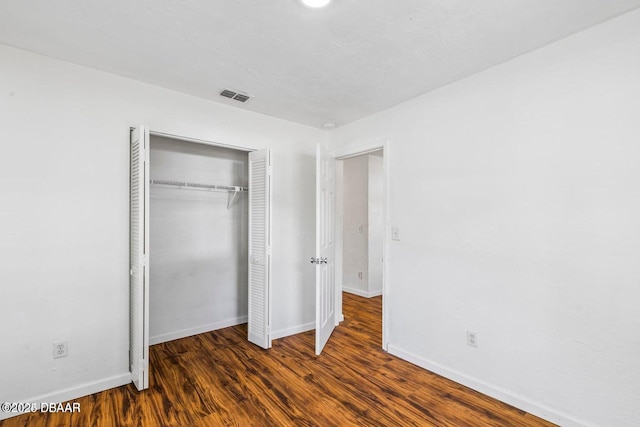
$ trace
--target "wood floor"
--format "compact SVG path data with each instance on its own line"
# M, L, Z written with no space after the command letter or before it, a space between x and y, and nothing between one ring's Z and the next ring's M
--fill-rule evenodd
M382 426L548 426L552 424L429 372L381 351L381 297L367 299L344 293L344 308L345 320L335 331L321 356L314 356L314 333L310 332L274 341L272 350L266 351L246 342L246 325L238 326L153 346L150 352L150 389L139 393L131 385L95 394L75 400L81 405L81 412L73 414L36 413L18 416L0 423L1 427L89 426Z

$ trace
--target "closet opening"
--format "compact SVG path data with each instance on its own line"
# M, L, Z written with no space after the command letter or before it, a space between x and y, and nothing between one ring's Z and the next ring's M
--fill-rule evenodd
M194 143L151 134L149 160L150 169L149 222L149 344L152 345L247 322L248 288L248 152L228 148Z
M264 348L271 348L270 326L271 216L271 157L269 149L255 150L229 146L150 132L146 125L131 129L130 216L130 333L129 359L132 381L139 391L149 387L149 346L231 326L247 323L248 340Z

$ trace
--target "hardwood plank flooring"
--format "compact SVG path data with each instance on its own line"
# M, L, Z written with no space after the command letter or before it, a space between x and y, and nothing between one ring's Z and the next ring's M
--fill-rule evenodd
M1 427L131 426L372 426L552 426L552 424L390 355L381 349L381 297L367 299L345 293L343 298L345 320L335 331L321 356L314 356L314 332L308 332L274 341L272 349L267 351L246 342L246 325L237 326L153 346L150 351L150 389L138 393L132 384L74 400L81 405L81 413L40 413L26 414L0 422Z

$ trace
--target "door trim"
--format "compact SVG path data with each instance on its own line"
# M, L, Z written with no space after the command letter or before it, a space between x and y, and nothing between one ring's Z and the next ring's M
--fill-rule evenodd
M167 133L160 132L149 130L149 135L152 136L162 137L176 140L186 142L212 146L231 149L241 151L248 152L257 151L257 149L244 146L240 146L199 139Z

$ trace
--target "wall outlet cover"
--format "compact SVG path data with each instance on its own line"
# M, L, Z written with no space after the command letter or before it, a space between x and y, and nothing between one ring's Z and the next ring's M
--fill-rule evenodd
M66 341L57 341L53 343L53 357L54 359L68 356L68 342Z
M467 333L467 344L470 346L477 348L478 346L478 341L477 332L468 330Z

